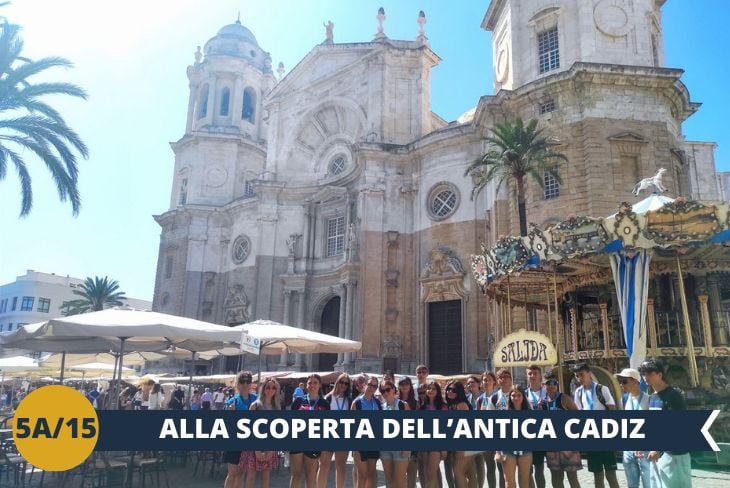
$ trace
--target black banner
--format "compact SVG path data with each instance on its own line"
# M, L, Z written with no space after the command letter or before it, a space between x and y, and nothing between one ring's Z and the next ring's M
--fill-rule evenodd
M613 450L703 451L718 449L707 432L718 411L689 411L675 412L653 411L446 411L310 412L288 411L99 411L99 437L96 450L280 450L284 451L405 450L415 451L574 450L584 451Z

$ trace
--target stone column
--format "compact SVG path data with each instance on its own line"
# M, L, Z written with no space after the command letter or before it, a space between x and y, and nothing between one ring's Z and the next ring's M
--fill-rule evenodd
M353 338L353 310L354 292L357 281L353 280L349 280L346 286L346 297L347 303L346 307L345 328L345 338L352 340ZM350 352L345 354L346 365L348 368L353 366L354 353Z
M284 302L283 321L284 325L289 323L290 313L290 304L291 300L292 292L291 290L284 290ZM280 357L280 361L279 368L285 371L288 366L288 354L286 351L282 351Z
M306 329L305 322L305 289L298 292L299 299L298 303L297 316L297 324L300 329ZM296 357L297 367L301 371L304 366L304 358L302 353L298 353Z
M346 305L347 293L347 287L344 283L339 286L340 292L339 324L339 330L338 335L340 338L344 338L346 333L346 317L347 309ZM335 364L336 369L340 369L343 367L345 359L345 353L338 353L338 359L336 365Z

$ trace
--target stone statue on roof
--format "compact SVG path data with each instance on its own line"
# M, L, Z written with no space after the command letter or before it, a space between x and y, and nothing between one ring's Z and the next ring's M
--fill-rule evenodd
M327 23L323 23L324 28L325 26L326 34L325 39L323 43L326 44L332 44L333 42L333 35L334 23L330 20L328 20Z
M379 7L378 14L376 17L378 21L378 29L375 35L375 39L381 39L386 37L384 32L383 23L386 19L385 11L383 7Z

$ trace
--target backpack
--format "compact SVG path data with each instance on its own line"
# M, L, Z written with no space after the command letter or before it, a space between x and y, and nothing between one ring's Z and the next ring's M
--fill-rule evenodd
M599 383L595 383L596 393L596 399L603 405L606 410L607 406L605 398L603 392L603 387L605 386ZM582 387L584 392L585 388L586 387ZM582 401L581 399L581 403L582 405Z

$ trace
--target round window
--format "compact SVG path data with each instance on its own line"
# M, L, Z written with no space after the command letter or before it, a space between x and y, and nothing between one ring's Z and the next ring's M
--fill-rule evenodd
M251 248L251 243L249 238L244 235L240 235L235 239L232 250L232 258L235 264L239 264L243 263L249 255Z
M344 155L336 155L331 161L328 168L328 174L335 176L341 174L345 170L346 166L346 159Z
M459 195L458 190L452 183L440 183L433 188L429 194L428 203L428 211L431 218L435 220L442 220L452 215L458 206L459 202Z

